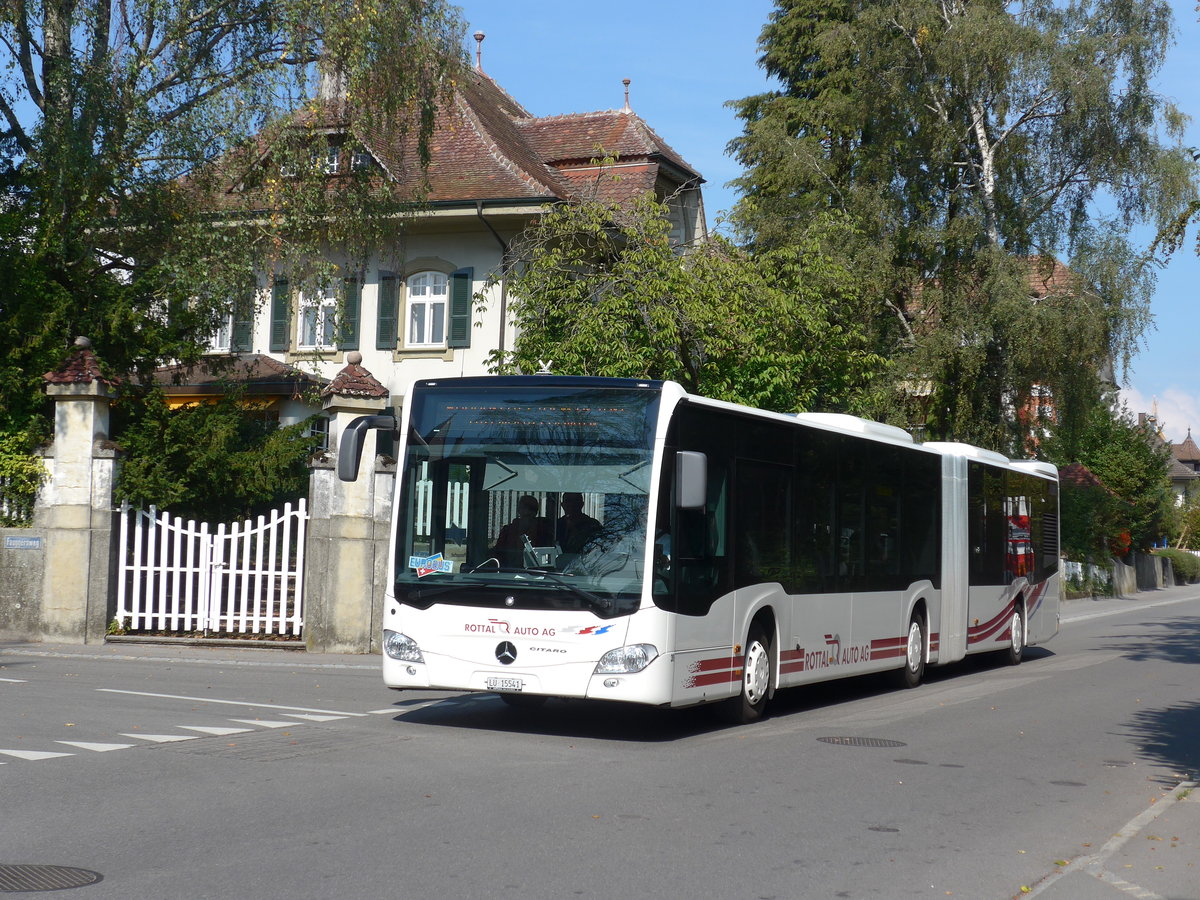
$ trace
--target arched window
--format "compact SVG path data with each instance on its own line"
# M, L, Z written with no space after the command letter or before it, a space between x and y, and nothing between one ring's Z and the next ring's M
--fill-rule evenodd
M445 346L448 292L448 276L440 272L428 271L411 275L407 281L407 331L406 346L412 347L427 346Z

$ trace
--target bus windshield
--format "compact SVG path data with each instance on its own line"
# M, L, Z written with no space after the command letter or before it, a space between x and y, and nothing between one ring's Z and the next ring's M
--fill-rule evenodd
M398 508L395 593L398 601L424 609L436 603L543 609L586 609L604 618L634 611L641 595L654 431L660 392L650 387L465 386L418 385L412 394L409 428L401 475L402 494Z

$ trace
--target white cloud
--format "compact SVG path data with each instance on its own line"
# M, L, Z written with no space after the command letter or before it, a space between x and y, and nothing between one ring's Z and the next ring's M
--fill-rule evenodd
M1200 440L1200 395L1186 391L1176 386L1170 386L1160 394L1148 398L1135 388L1122 389L1120 393L1122 400L1132 414L1157 412L1159 422L1167 439L1173 443L1180 443L1186 438L1189 429L1194 429L1196 433L1195 438Z

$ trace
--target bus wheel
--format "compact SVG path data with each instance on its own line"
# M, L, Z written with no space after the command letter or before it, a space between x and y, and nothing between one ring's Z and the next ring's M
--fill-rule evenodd
M1025 623L1022 602L1016 601L1010 620L1011 646L1004 653L1005 661L1010 665L1018 665L1022 661L1025 645L1026 634L1025 629Z
M742 689L740 695L725 702L728 718L736 724L746 724L756 721L762 717L770 690L771 678L771 655L770 640L765 629L755 622L751 627L747 638L743 663Z
M898 675L897 680L898 686L906 688L914 688L920 685L923 679L925 667L925 649L926 645L925 622L924 617L918 614L913 616L909 626L906 646L905 665Z

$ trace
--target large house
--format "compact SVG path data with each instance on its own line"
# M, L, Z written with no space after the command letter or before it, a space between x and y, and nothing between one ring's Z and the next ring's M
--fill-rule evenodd
M260 277L258 314L244 321L229 320L213 339L211 366L163 371L160 381L176 404L221 390L221 361L255 377L260 403L271 403L285 425L314 411L300 387L329 381L348 364L347 353L358 350L362 364L398 402L408 383L422 378L486 374L492 352L512 349L507 273L513 240L550 205L588 196L619 203L650 190L671 208L672 238L682 245L704 238L706 230L699 175L630 108L627 91L624 109L535 118L478 67L458 79L450 97L440 105L432 137L425 203L398 228L393 246L380 247L364 268L343 280L339 296L305 296L274 275ZM325 144L323 163L332 177L344 166L370 166L394 183L412 177L401 138L385 134L348 133L333 115L305 126ZM247 209L246 190L239 178L230 177L222 203ZM341 301L343 318L335 327L334 314ZM327 78L321 96L335 90ZM280 392L269 401L273 384ZM472 300L482 292L486 303Z

